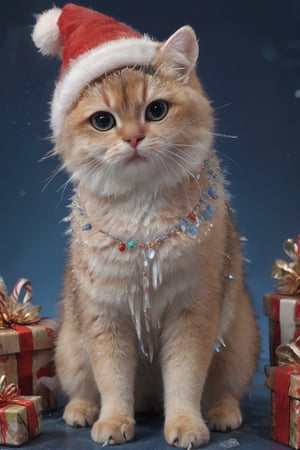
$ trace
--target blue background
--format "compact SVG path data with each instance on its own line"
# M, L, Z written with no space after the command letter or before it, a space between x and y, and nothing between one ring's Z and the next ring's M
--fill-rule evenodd
M198 72L215 109L217 134L237 137L217 137L216 146L229 175L232 203L240 233L248 239L245 249L247 282L253 298L262 337L262 358L266 357L268 347L267 320L263 315L262 302L263 294L270 291L274 285L269 273L275 258L285 257L281 246L287 237L295 238L299 232L300 213L297 195L300 190L299 170L300 166L299 138L300 113L300 37L299 32L300 2L296 0L277 1L273 0L186 0L182 2L165 1L117 0L97 1L81 1L81 5L93 7L161 40L165 39L181 25L189 24L194 27L199 38L200 52ZM59 222L65 216L70 190L69 185L64 189L65 175L59 174L47 185L47 180L56 169L58 161L53 158L40 161L50 149L48 116L49 106L60 64L57 60L40 56L30 38L35 14L54 6L51 0L12 0L1 5L0 29L1 149L0 178L1 211L0 216L0 271L11 291L18 277L28 277L33 283L34 292L33 303L42 305L42 315L57 317L59 297L65 262L66 239L64 235L65 226ZM56 0L56 6L61 7L67 2Z

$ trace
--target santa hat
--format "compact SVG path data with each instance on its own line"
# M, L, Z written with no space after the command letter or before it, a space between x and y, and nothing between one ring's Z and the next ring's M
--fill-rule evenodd
M51 123L54 139L60 134L64 119L83 89L88 83L104 74L125 66L144 65L149 65L154 59L158 43L110 17L86 8L70 3L63 7L63 9L54 8L44 12L38 18L32 34L33 41L43 55L51 55L60 57L62 61L59 81L56 86L52 102L51 113Z

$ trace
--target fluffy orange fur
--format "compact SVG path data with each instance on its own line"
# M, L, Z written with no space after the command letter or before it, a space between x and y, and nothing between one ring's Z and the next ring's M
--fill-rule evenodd
M76 187L85 215L74 212L68 262L61 306L61 324L56 351L56 367L62 388L70 399L64 413L64 420L71 426L92 426L92 440L104 444L125 443L134 437L134 411L165 408L165 436L168 443L178 447L197 448L209 441L209 429L225 430L240 427L242 418L238 401L248 388L255 370L259 344L258 333L249 296L245 287L240 239L227 204L222 174L216 180L215 216L200 225L197 238L193 239L185 233L173 233L157 246L155 259L162 279L157 289L150 287L150 314L152 326L150 337L155 349L152 363L146 359L140 350L131 308L141 309L143 293L141 271L140 248L119 252L116 236L125 241L133 236L137 242L144 243L153 241L178 224L199 201L209 183L208 168L219 167L218 159L212 147L213 113L194 70L198 52L197 40L191 28L185 26L159 46L153 64L154 74L131 68L124 68L95 80L85 88L64 122L63 130L57 139L55 149ZM157 100L167 101L168 113L160 120L148 120L145 116L149 104ZM89 118L100 111L112 114L116 124L106 131L96 129ZM218 354L214 349L214 343L220 336L225 343ZM87 220L93 227L87 233L81 230ZM142 325L141 335L147 338L147 332ZM234 274L234 281L228 279L228 274Z

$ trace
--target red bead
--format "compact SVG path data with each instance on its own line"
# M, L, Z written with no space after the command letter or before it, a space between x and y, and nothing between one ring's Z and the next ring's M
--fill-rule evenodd
M196 215L195 214L191 212L189 215L189 218L193 221L197 220L196 219Z
M120 253L121 252L125 251L126 247L125 243L121 242L120 241L119 248Z

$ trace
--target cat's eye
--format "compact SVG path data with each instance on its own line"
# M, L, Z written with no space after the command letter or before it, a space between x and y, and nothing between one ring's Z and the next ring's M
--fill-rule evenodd
M116 124L116 122L114 117L111 113L103 111L101 111L96 113L91 116L90 121L91 125L97 130L102 131L107 131L114 127Z
M146 120L151 121L159 121L163 119L167 114L169 110L169 106L167 101L163 100L157 100L152 102L147 106L147 108L145 114Z

